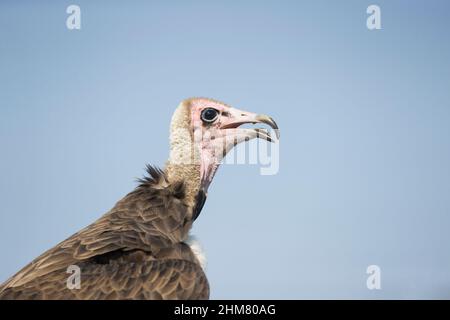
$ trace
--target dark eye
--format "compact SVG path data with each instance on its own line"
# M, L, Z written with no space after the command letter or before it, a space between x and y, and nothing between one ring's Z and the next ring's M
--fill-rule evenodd
M201 113L201 117L202 121L209 123L210 123L214 122L217 118L219 113L216 109L210 108L205 108Z

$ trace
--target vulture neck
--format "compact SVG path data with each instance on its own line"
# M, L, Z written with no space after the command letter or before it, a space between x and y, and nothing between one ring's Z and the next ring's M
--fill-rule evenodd
M196 199L198 194L201 190L200 171L200 165L180 165L171 163L169 158L165 171L167 176L168 183L172 183L183 182L185 189L185 201L186 205L190 208L194 208L196 204ZM202 191L206 193L206 189Z
M170 134L170 155L166 165L165 171L169 183L173 183L182 182L185 187L185 203L191 208L196 207L197 197L200 191L206 192L202 187L201 179L199 150L193 142L193 136L191 128L191 113L189 105L183 102L177 108L172 118Z

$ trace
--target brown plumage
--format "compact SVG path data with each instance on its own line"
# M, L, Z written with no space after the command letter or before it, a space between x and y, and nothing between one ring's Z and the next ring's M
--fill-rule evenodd
M183 202L185 192L183 183L167 184L164 173L148 166L149 177L143 179L138 187L120 201L107 213L95 222L43 254L19 272L0 287L0 299L207 299L209 295L208 280L189 246L183 243L192 224L191 214ZM68 289L66 283L69 276L66 272L69 265L78 265L82 271L80 289Z
M255 138L272 140L268 131L257 129L238 129L242 123L265 123L277 130L275 122L269 117L239 110L214 100L202 98L183 100L172 117L170 138L171 144L170 156L164 171L148 166L148 176L141 180L139 186L121 200L108 212L95 222L41 255L0 286L0 299L209 299L209 285L196 252L187 245L188 233L201 211L207 195L207 190L221 160L237 143ZM70 266L78 266L81 276L79 288L71 288L66 282L70 276L67 272Z

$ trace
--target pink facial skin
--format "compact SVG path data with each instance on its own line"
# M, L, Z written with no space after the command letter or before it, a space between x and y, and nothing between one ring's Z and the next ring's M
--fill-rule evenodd
M259 129L247 129L239 128L240 125L248 123L264 123L269 125L276 131L277 137L279 137L278 128L274 120L266 115L260 115L230 107L222 103L203 98L199 98L191 100L191 123L193 127L194 137L194 143L199 147L200 157L200 166L202 186L206 192L220 163L225 156L233 147L241 142L250 140L254 138L262 138L269 141L273 141L267 130ZM212 108L220 112L217 118L214 122L206 123L201 119L201 112L207 108Z

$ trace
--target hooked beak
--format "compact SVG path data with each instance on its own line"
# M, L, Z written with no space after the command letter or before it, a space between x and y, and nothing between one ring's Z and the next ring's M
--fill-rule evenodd
M262 114L255 116L255 118L257 123L263 123L269 125L275 132L277 140L278 139L280 138L280 135L278 126L274 120L274 119L269 116Z
M225 129L227 136L231 135L235 136L235 140L237 138L236 144L242 141L247 141L254 138L261 138L274 143L274 140L270 134L269 130L265 129L257 128L253 129L237 128L242 125L250 123L253 124L260 123L269 125L275 132L276 137L278 140L280 136L278 126L274 120L269 116L262 114L256 114L239 110L232 108L222 115L220 129ZM228 132L226 131L231 130Z

